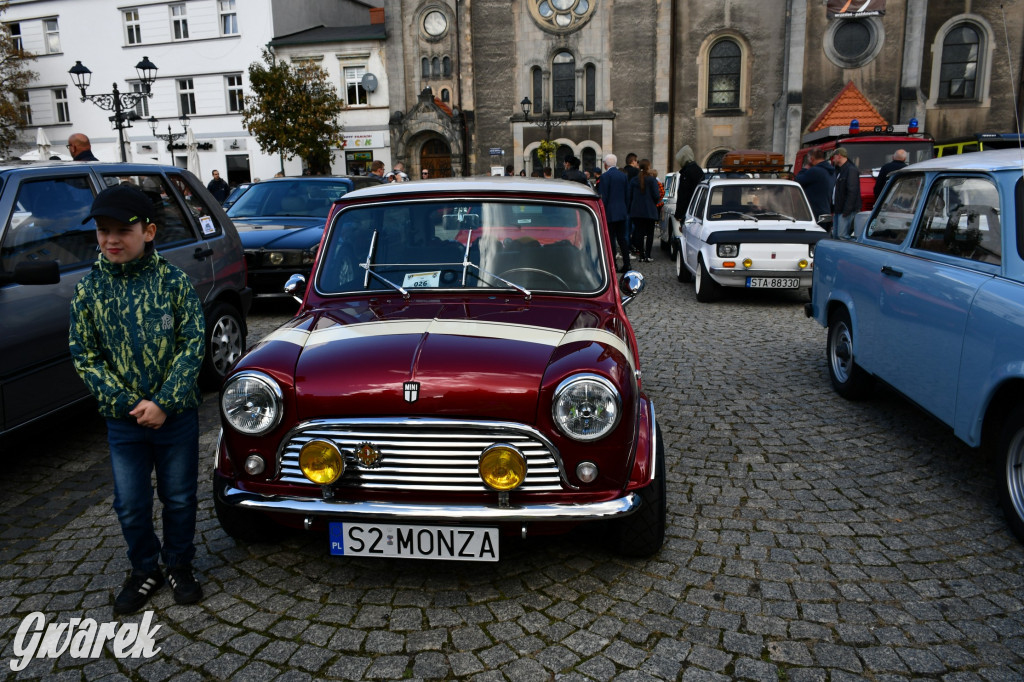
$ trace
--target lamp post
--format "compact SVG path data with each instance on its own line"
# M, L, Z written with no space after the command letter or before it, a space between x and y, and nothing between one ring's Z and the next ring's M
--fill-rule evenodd
M183 114L178 118L184 130L180 133L172 133L171 125L168 123L166 135L158 134L157 131L159 120L152 116L147 121L155 137L166 142L168 151L173 154L172 146L173 142L185 136L187 131L190 120L187 114Z
M524 97L520 104L523 112L525 121L536 126L545 128L545 141L550 142L552 128L557 127L571 120L575 107L575 101L574 96L570 95L564 98L565 106L565 110L568 115L564 118L552 118L550 108L544 106L542 118L531 119L530 115L532 103L529 97Z
M126 162L123 130L131 126L131 121L140 118L134 109L141 100L152 96L151 87L156 78L157 67L145 55L136 67L142 88L142 92L120 92L115 81L111 93L87 95L86 91L90 84L92 72L79 61L68 71L75 86L79 88L82 102L89 100L102 109L114 112L110 119L118 133L121 161Z

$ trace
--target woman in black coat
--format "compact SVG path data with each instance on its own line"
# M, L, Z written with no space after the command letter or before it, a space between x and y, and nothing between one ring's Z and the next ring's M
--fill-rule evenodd
M630 182L628 194L628 208L641 249L639 260L644 263L653 261L651 255L652 251L654 227L658 218L658 210L657 205L660 200L660 193L657 180L649 175L650 163L648 159L642 159L639 163L639 172Z

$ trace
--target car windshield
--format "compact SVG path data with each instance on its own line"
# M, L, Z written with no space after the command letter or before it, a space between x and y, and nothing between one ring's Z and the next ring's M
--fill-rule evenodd
M429 201L396 203L352 207L340 213L324 247L316 281L317 289L324 294L389 290L404 293L416 289L503 288L529 293L537 291L593 293L604 287L606 278L598 219L588 207L561 203L491 200L474 202L460 201Z
M296 179L292 180L256 183L246 190L228 210L228 216L234 219L256 217L326 217L333 201L348 192L348 183L341 181L313 181Z
M911 164L933 158L933 142L926 140L920 140L907 139L891 142L864 142L846 141L842 144L848 151L851 159L861 174L867 174L893 160L893 154L900 149L906 150L908 154L907 163Z
M708 218L713 221L745 219L752 220L791 220L808 221L812 220L809 207L801 189L798 185L746 183L721 185L712 188L707 209Z

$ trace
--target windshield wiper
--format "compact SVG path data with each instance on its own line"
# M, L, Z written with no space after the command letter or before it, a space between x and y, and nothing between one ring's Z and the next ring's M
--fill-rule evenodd
M364 290L369 287L370 276L372 276L399 292L407 300L410 296L408 291L379 274L373 271L373 262L376 250L378 237L378 231L374 230L371 240L366 262L359 265L367 271L364 277Z
M758 214L758 215L765 216L776 216L782 219L786 219L792 222L797 222L796 219L788 215L773 211L766 211Z
M494 278L523 294L527 301L531 300L533 294L528 290L515 283L505 279L497 275L484 270L479 266L471 262L469 258L471 244L472 230L467 236L466 248L464 252L462 282L462 286L466 287L466 280L469 267L475 268L478 272ZM487 283L484 279L478 275L478 279Z
M710 217L714 220L726 215L733 215L738 216L744 220L751 220L758 223L758 219L754 216L743 212L731 210L727 210L712 214Z

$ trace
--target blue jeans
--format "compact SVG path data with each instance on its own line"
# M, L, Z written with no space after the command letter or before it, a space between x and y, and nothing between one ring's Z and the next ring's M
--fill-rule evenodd
M849 215L835 214L834 217L833 234L836 239L849 239L853 237L855 213L850 213Z
M133 418L107 420L111 462L115 489L114 506L128 547L127 554L134 570L152 571L157 569L159 557L169 569L190 564L195 554L194 539L197 509L198 447L198 410L191 409L170 416L158 430L139 426ZM157 493L163 505L163 546L156 535L153 520L153 493L151 475L155 468L157 479Z

